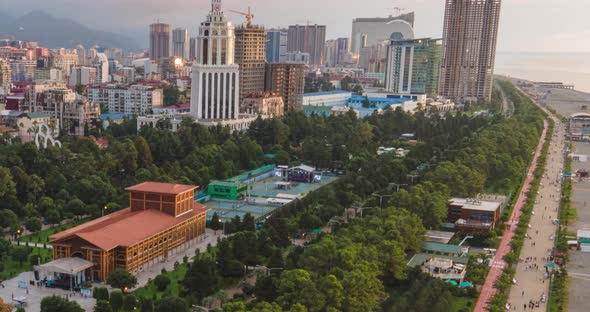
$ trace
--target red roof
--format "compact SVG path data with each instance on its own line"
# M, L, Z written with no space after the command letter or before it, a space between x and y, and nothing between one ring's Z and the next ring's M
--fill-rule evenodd
M51 236L52 241L60 240L74 236L77 236L103 250L107 251L119 246L124 247L132 246L162 232L163 232L189 219L190 218L208 211L207 207L198 203L194 202L192 210L188 213L175 217L160 211L152 209L136 211L132 211L128 208L116 212L73 228L61 232Z
M187 191L196 189L198 186L165 183L153 182L146 182L126 188L127 191L134 191L155 193L162 194L171 194L175 195L183 193Z

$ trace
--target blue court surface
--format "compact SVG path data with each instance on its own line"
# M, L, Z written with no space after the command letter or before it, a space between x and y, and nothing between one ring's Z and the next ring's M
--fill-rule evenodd
M337 176L327 175L323 175L320 182L312 183L291 182L287 187L283 186L279 188L278 182L285 182L283 177L273 177L262 180L249 185L248 190L248 196L253 199L248 202L240 200L236 201L228 200L214 199L204 203L210 210L207 216L209 220L216 211L222 221L227 221L236 216L242 218L248 212L256 219L262 218L281 206L280 204L268 204L267 198L275 198L278 194L295 195L302 198L311 192L336 180Z

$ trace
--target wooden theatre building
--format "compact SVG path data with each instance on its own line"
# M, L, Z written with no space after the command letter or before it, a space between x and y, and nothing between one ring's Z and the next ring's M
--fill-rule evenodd
M107 275L115 269L121 268L133 273L140 271L153 262L167 258L169 254L186 246L189 242L205 233L207 207L195 202L194 197L195 186L150 182L146 182L128 188L130 207L51 236L54 260L64 258L82 258L93 263L92 267L85 272L86 280L106 280Z

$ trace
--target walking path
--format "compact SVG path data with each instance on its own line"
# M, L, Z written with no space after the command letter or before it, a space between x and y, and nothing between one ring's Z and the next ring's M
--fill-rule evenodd
M548 126L548 122L545 120L543 131L532 162L527 173L527 177L525 180L524 185L514 206L510 219L511 221L505 232L498 249L494 257L490 270L480 293L480 295L474 310L476 312L482 312L487 311L487 305L491 298L496 294L496 290L494 284L498 277L501 275L506 264L503 258L510 250L510 243L514 236L514 230L515 230L521 215L521 210L526 200L526 194L530 188L537 165L538 159L541 153L545 140Z
M522 249L519 262L516 268L515 278L517 282L511 289L508 301L514 309L523 310L532 303L539 302L539 308L546 310L545 301L549 292L549 285L550 269L545 267L546 263L550 262L550 257L554 242L557 226L552 221L558 217L558 212L561 196L561 189L560 176L562 172L564 163L564 127L556 117L552 116L555 123L555 133L550 145L545 172L533 210L527 234L528 240L526 240Z
M542 298L547 298L549 283L544 282L548 276L544 267L554 244L553 240L556 230L553 219L557 218L561 193L560 175L563 168L565 143L564 139L565 131L564 125L555 116L539 105L535 103L549 115L555 123L555 131L549 150L544 175L539 190L537 200L534 206L527 234L528 241L525 241L516 270L515 276L516 284L511 289L508 301L512 310L518 310L521 305L524 309L539 301L539 307L545 308ZM486 310L489 301L496 293L494 283L501 274L506 264L502 259L510 250L510 243L514 236L514 232L518 224L526 198L526 192L530 189L539 156L546 138L547 126L547 121L545 121L543 133L522 190L515 204L509 225L499 247L483 287L474 311L478 312Z

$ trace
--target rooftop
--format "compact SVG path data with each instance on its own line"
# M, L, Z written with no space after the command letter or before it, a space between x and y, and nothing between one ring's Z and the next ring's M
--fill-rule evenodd
M429 242L447 244L452 238L452 237L456 234L452 232L438 231L428 231L425 235L425 240Z
M424 242L423 245L423 250L433 252L437 252L453 254L461 254L461 246L430 242Z
M413 267L419 266L423 264L427 261L434 258L441 259L449 259L453 261L455 263L463 264L467 264L470 258L466 257L453 257L441 255L428 254L424 253L418 253L413 256L408 262L408 266Z
M476 201L464 198L451 198L451 205L460 206L464 209L493 212L497 210L498 206L500 206L503 204L501 202L489 201L482 200Z
M120 119L129 118L130 116L130 114L122 113L105 113L100 115L100 119L103 120L111 119L112 120L116 120Z
M316 92L310 93L306 93L305 92L304 97L318 96L331 95L343 94L341 95L348 94L352 94L352 92L348 91L339 90L335 90L333 91Z
M64 239L70 237L76 236L104 250L110 250L118 246L127 247L131 246L168 229L187 220L192 217L208 211L208 208L203 205L197 203L193 203L193 208L190 212L177 217L172 216L160 211L152 209L137 211L133 211L129 208L124 209L64 231L51 236L52 241Z
M164 183L156 182L146 182L126 188L127 191L133 191L154 193L165 194L171 194L175 195L183 193L187 191L197 189L198 186Z

